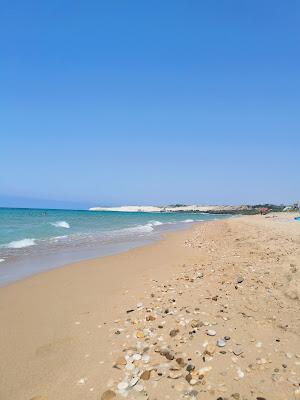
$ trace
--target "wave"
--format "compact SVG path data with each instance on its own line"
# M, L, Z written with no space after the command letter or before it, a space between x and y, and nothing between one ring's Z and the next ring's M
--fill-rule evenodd
M69 229L70 227L69 223L65 221L57 221L50 224L56 227L62 228L66 228Z
M185 219L187 220L183 220L182 222L186 223L190 223L195 221L192 219Z
M5 261L4 257L3 259L2 257L0 260L0 263Z
M27 238L20 240L11 242L6 245L4 245L4 247L8 248L17 249L32 246L36 244L35 241L37 239L32 239Z
M154 221L150 221L147 225L152 226L156 226L163 225L163 222L155 220Z
M121 230L122 232L139 233L145 233L152 232L154 230L153 226L149 223L150 224L143 225L139 225L134 227L126 228Z

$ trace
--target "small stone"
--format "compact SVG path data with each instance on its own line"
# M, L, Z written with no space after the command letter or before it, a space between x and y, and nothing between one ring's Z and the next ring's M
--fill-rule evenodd
M193 319L191 322L191 327L193 328L197 328L202 326L203 324L198 320Z
M218 300L218 296L216 295L212 297L213 302L214 301L217 301Z
M128 382L120 382L117 386L119 390L124 391L124 390L128 389L129 386Z
M194 370L195 368L196 367L192 364L188 364L186 368L187 371L190 372Z
M184 367L186 364L183 358L179 357L181 358L177 358L176 361L180 367Z
M180 371L170 371L168 377L172 379L177 379L181 377L182 377L182 372Z
M209 344L206 346L205 353L209 355L213 355L214 354L216 350L216 346L212 344Z
M144 338L144 333L141 331L137 331L136 333L136 337L139 338Z
M138 382L139 381L139 377L133 377L130 381L129 386L131 387L135 386Z
M195 385L198 381L198 380L194 378L192 379L191 379L189 383L191 384L189 385Z
M144 371L141 375L140 378L140 379L145 380L149 380L151 376L151 371L149 370Z
M136 311L134 309L130 309L126 311L126 313L130 313Z
M212 329L210 329L207 331L207 335L210 336L215 336L216 335L216 331Z
M218 347L224 347L226 344L225 340L221 339L218 339L217 344Z
M238 278L237 276L236 283L238 284L242 283L244 280L244 278L240 276Z
M116 394L115 392L111 390L108 390L104 392L101 396L101 400L110 400L114 398L115 396L116 398Z
M226 341L230 340L230 336L224 336L224 338Z
M262 397L258 396L260 397L256 397L256 400L266 400L266 398Z
M175 329L171 330L169 334L171 337L175 337L179 332L179 330L178 329Z
M233 393L231 396L232 398L236 400L240 400L240 394L238 393Z
M189 374L188 375L187 374L185 378L188 383L190 383L191 379L192 381L192 376L193 375Z
M150 315L149 314L146 318L147 321L154 321L156 318L154 316Z
M168 351L167 353L166 351L165 357L169 360L173 360L174 358L174 354L173 353Z

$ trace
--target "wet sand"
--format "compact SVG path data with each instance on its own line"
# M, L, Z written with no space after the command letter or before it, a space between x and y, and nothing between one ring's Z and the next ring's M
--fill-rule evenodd
M300 398L300 300L300 223L293 220L294 215L289 212L274 215L241 217L227 220L196 224L189 230L167 234L161 241L117 255L77 263L43 273L0 289L0 400L24 400L29 399L68 400L124 398L165 399L294 399Z

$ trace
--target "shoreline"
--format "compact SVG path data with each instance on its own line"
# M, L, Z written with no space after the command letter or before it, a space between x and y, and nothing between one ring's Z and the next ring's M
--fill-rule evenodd
M0 282L0 289L16 282L20 282L24 280L51 270L87 261L91 261L124 253L136 248L148 246L164 239L165 235L172 233L188 230L194 225L199 223L212 222L213 220L203 221L193 221L188 224L174 225L169 230L158 231L148 236L143 236L133 240L133 239L122 242L107 244L101 248L89 249L83 248L78 251L76 256L74 256L74 248L72 255L70 249L65 249L57 255L51 254L30 256L25 261L21 259L16 261L10 262L0 265L3 274L3 268L5 267L8 276L1 277ZM25 272L29 264L30 266L30 272ZM24 275L19 275L21 271Z
M108 389L117 394L117 386L124 378L124 366L113 368L116 360L132 348L147 345L151 363L162 362L160 354L154 352L155 342L168 345L175 351L190 357L197 368L204 367L200 357L195 351L201 352L207 337L205 327L196 327L191 339L189 333L191 320L200 318L221 335L231 335L231 342L225 348L227 353L223 355L216 350L205 362L212 370L204 372L205 382L190 386L184 377L155 379L155 365L149 382L142 381L150 398L182 397L184 391L197 390L201 399L214 399L237 392L250 399L271 393L271 399L280 399L288 393L290 398L294 398L299 371L300 360L295 356L300 353L298 332L299 320L294 314L299 307L297 296L299 253L299 226L289 220L291 214L282 214L275 218L255 216L234 218L206 223L196 223L184 230L167 233L157 242L117 254L71 264L44 272L0 288L0 320L2 328L0 334L1 359L0 370L0 398L30 399L36 396L59 400L99 399ZM138 339L134 336L137 330L144 330L146 325L153 330L151 336ZM243 347L243 355L236 355L229 350L238 345ZM172 329L179 329L180 333L174 340L168 334ZM173 313L163 314L158 310L167 306ZM130 390L127 399L136 398L138 392ZM186 326L177 323L182 317L189 320ZM146 323L146 315L155 315L155 320ZM275 381L271 373L274 368L279 368ZM245 283L235 283L240 273ZM290 264L296 265L296 272L291 272ZM267 361L257 364L255 357ZM200 279L195 279L195 274L204 274ZM240 312L252 316L244 318ZM284 292L290 288L290 297ZM250 360L255 367L249 369ZM276 325L271 315L276 315ZM119 392L117 398L123 398Z

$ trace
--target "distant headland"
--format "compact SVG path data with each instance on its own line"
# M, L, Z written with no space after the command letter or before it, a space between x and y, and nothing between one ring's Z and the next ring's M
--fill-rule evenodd
M131 206L107 207L93 207L88 210L93 211L105 211L128 212L178 212L201 213L226 214L259 214L261 211L261 209L266 209L273 212L288 211L298 211L298 204L288 205L261 204L251 205L194 205L174 204L176 205L156 206L133 205Z

